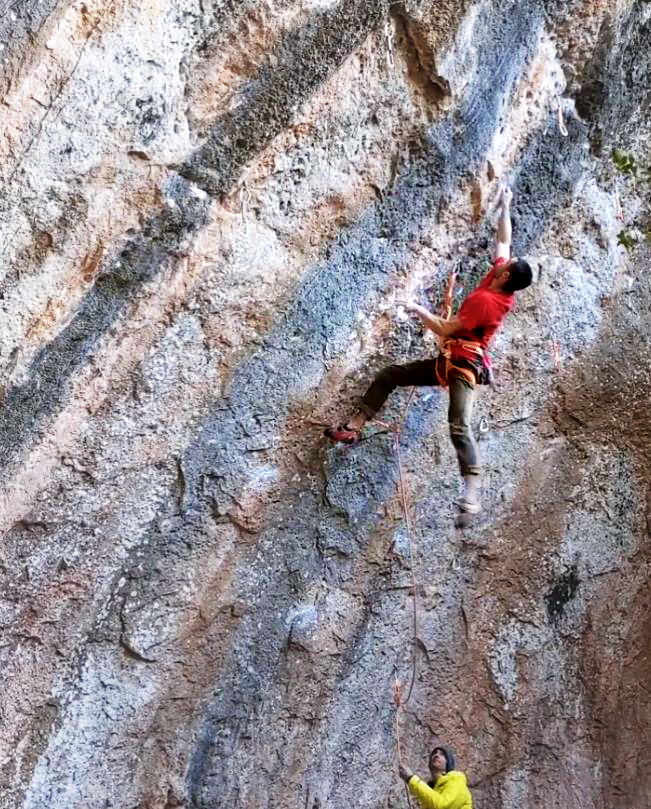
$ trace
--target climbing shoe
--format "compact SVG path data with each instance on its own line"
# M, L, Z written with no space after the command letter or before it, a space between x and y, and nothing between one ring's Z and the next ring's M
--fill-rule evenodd
M331 441L335 443L342 443L350 445L355 444L360 440L360 431L352 429L345 425L341 425L337 427L330 427L324 430L324 435Z
M463 511L460 511L457 516L454 524L457 529L466 529L472 527L475 523L475 515L473 515Z
M480 498L481 486L481 479L479 475L475 474L469 474L464 476L464 492L462 496L457 502L459 509L468 514L478 514L481 510Z
M469 499L465 497L461 497L461 498L457 500L457 504L460 510L468 514L474 515L478 514L481 510L481 504L477 501Z

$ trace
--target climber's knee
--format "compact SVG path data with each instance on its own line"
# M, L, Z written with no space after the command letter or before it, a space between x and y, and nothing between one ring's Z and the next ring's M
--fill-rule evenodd
M376 378L376 380L386 385L394 388L397 386L396 381L401 369L401 366L395 364L383 368Z
M396 376L399 372L400 366L394 365L386 367L376 376L371 385L362 398L358 403L359 409L369 418L374 418L377 412L381 409L389 395L397 388Z

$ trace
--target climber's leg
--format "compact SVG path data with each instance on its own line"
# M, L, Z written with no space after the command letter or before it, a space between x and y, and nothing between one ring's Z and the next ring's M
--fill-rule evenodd
M481 468L480 461L479 448L473 434L471 424L472 415L475 398L475 389L464 377L451 373L449 377L450 400L448 418L451 439L457 453L461 474L464 480L464 493L459 503L460 509L470 513L477 513L481 510L480 501Z
M401 365L392 365L385 368L379 373L360 401L360 410L370 419L374 418L386 401L389 396L397 387L422 386L433 386L438 384L435 371L435 360L423 360Z
M352 416L345 425L335 428L328 428L324 434L334 442L353 443L359 439L359 432L367 421L374 418L389 396L397 387L424 386L433 386L438 384L435 371L435 360L424 360L401 365L392 365L385 368L379 373L362 398L359 403L359 408Z

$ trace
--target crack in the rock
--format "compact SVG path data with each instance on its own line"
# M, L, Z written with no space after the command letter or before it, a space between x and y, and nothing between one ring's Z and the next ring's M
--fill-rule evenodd
M435 55L424 39L419 35L416 23L403 6L397 5L392 8L391 14L402 35L404 53L409 69L409 77L424 95L430 103L437 105L446 97L451 94L449 82L435 70Z

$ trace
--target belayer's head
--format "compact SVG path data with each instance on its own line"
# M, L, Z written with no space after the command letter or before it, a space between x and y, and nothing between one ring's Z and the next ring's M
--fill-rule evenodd
M441 746L437 746L431 751L429 759L429 767L431 775L434 780L439 776L455 768L455 761L453 753L448 749Z
M510 294L526 288L532 283L533 275L530 265L525 260L518 258L514 258L496 268L495 279L497 281L502 292Z

